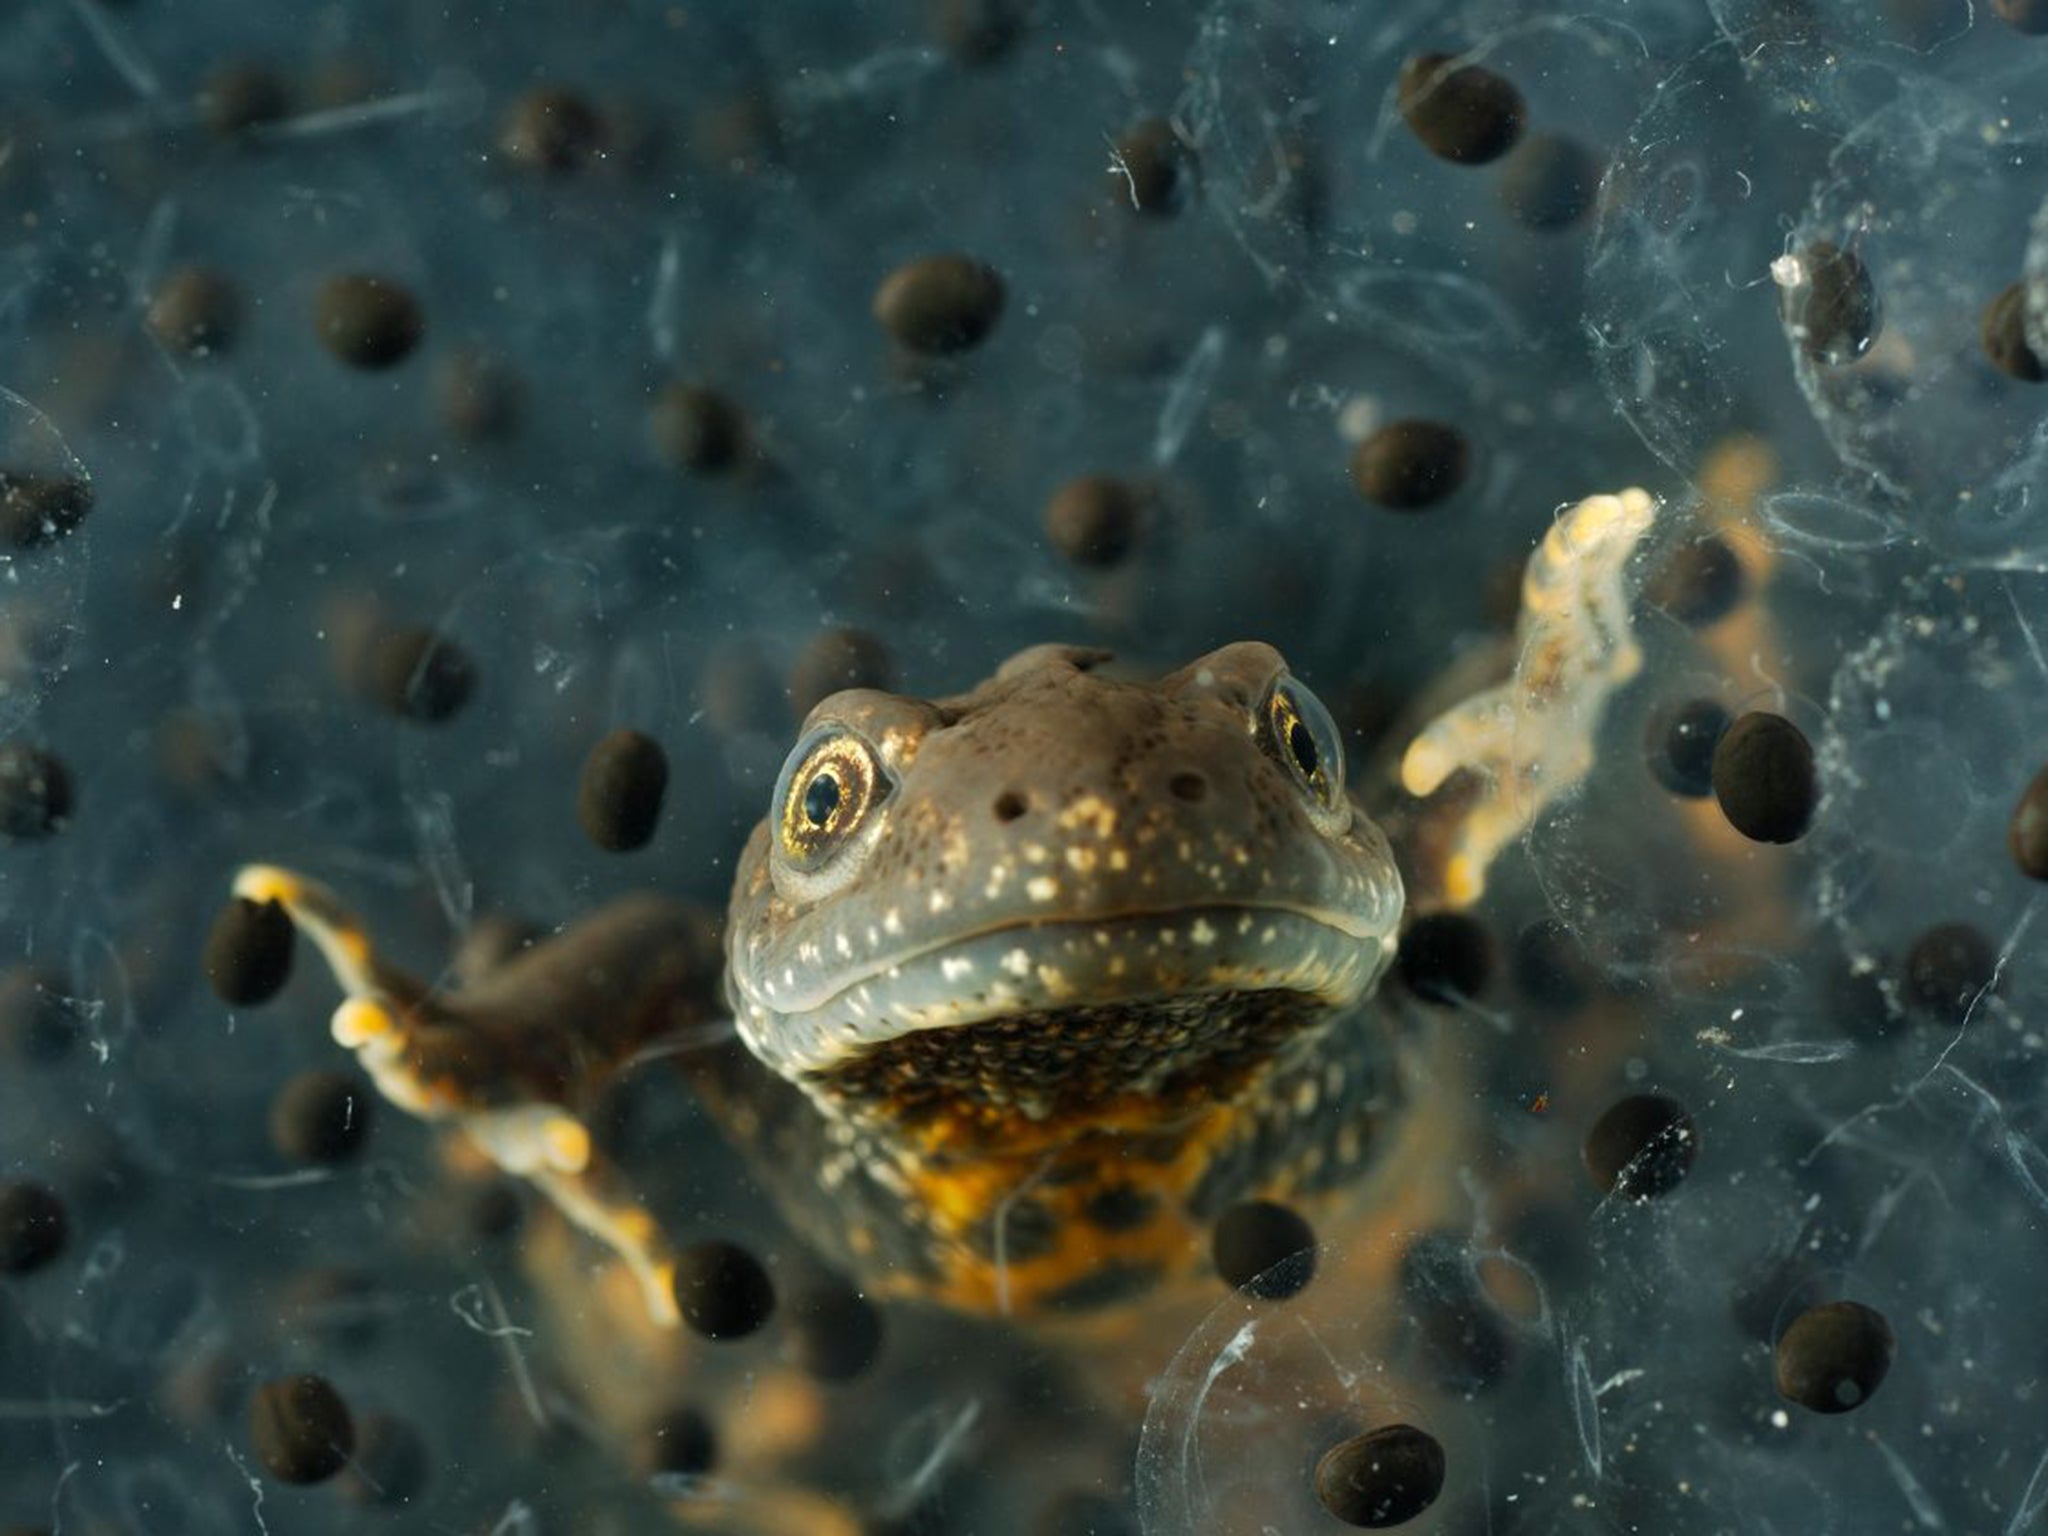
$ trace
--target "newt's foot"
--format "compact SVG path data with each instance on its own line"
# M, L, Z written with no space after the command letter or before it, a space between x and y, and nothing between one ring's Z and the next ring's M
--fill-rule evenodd
M258 903L275 901L322 954L345 996L331 1019L332 1037L356 1057L384 1097L419 1118L455 1123L499 1167L538 1186L570 1220L615 1251L641 1284L651 1318L665 1328L677 1324L672 1253L654 1217L635 1202L621 1175L601 1154L580 1111L639 1052L697 1015L704 926L687 907L652 897L626 897L518 956L470 987L444 992L381 957L365 928L332 891L312 879L276 866L250 865L237 872L233 894Z
M1640 670L1643 657L1630 624L1623 572L1656 516L1657 504L1645 491L1591 496L1562 515L1531 557L1524 576L1514 671L1507 680L1460 703L1430 723L1408 747L1400 765L1403 788L1416 797L1430 796L1461 770L1473 774L1484 790L1459 809L1448 839L1442 890L1449 906L1467 907L1481 896L1491 862L1554 802L1582 781L1595 759L1594 738L1608 699Z

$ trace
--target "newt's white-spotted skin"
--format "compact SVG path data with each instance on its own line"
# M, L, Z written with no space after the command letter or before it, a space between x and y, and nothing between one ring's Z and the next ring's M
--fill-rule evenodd
M1256 1193L1302 1198L1362 1175L1402 1098L1399 1066L1365 1008L1392 958L1408 894L1387 837L1349 794L1334 726L1270 646L1233 644L1154 682L1116 679L1099 653L1047 646L1022 653L972 693L931 702L866 691L834 695L815 709L737 872L726 937L725 995L753 1061L725 1087L724 1115L745 1142L774 1127L789 1135L768 1153L797 1225L872 1291L914 1293L965 1309L1022 1313L1102 1306L1198 1261L1217 1208ZM702 929L681 906L628 897L464 989L438 992L388 964L333 894L301 875L259 864L236 876L236 895L280 903L323 954L345 994L331 1028L395 1105L463 1130L498 1166L535 1184L632 1270L657 1325L678 1321L664 1229L598 1154L583 1116L599 1085L681 1019L702 966ZM1409 747L1399 770L1406 795L1427 798L1460 777L1429 833L1435 864L1412 875L1441 907L1472 903L1494 858L1588 771L1605 701L1640 668L1623 576L1656 511L1650 496L1595 496L1564 513L1528 565L1513 677L1438 717ZM1421 798L1401 807L1398 826L1428 819Z

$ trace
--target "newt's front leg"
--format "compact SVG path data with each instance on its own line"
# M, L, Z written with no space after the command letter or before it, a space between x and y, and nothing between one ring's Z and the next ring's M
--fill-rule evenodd
M1406 748L1399 768L1403 790L1431 804L1406 813L1431 856L1407 869L1412 892L1438 892L1445 907L1468 908L1483 894L1490 865L1552 805L1579 786L1596 761L1596 734L1611 696L1639 672L1643 656L1632 627L1626 573L1656 517L1657 501L1639 488L1587 498L1562 514L1531 557L1525 571L1512 675L1436 717Z
M326 886L277 866L251 865L237 873L233 893L253 902L276 902L323 955L345 995L331 1021L334 1040L353 1052L385 1098L420 1118L456 1124L503 1170L537 1184L569 1219L614 1250L641 1283L651 1318L665 1328L678 1323L672 1254L653 1216L635 1201L622 1175L598 1150L583 1116L605 1082L639 1053L706 1015L717 959L703 917L682 904L647 894L625 897L511 959L473 985L455 990L432 986L381 957L363 925Z

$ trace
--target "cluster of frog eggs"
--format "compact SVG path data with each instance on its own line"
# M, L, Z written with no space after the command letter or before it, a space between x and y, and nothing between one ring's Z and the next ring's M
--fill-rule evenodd
M1647 745L1648 768L1673 795L1715 799L1735 830L1758 842L1791 843L1807 833L1819 799L1812 747L1795 723L1765 711L1732 718L1716 703L1697 703L1658 719ZM270 1475L289 1484L335 1480L364 1500L404 1504L426 1475L423 1446L398 1418L357 1415L324 1377L300 1373L261 1384L249 1402L249 1446ZM1818 1414L1849 1412L1881 1388L1897 1346L1891 1326L1875 1308L1840 1299L1798 1313L1775 1339L1777 1386L1787 1401ZM1424 1428L1388 1422L1328 1448L1314 1471L1317 1494L1333 1517L1367 1529L1399 1526L1427 1511L1446 1483L1445 1450ZM936 359L976 347L997 328L1006 298L1001 274L970 256L942 253L901 266L876 289L874 318L909 355ZM1400 108L1419 141L1446 161L1487 165L1523 139L1523 106L1512 84L1483 68L1432 55L1412 59L1401 75ZM357 640L337 662L346 686L403 718L431 724L457 717L476 688L475 665L455 641L424 626L395 626ZM1632 1200L1666 1199L1679 1190L1699 1150L1692 1119L1674 1098L1646 1093L1614 1103L1585 1138L1584 1163L1601 1192ZM341 364L374 372L403 364L425 339L425 311L401 281L372 272L331 275L317 291L311 329ZM1470 446L1454 425L1414 419L1388 423L1356 446L1350 476L1363 498L1392 510L1418 511L1451 496L1470 476ZM623 853L647 844L659 818L669 771L658 742L622 729L591 749L578 796L579 819L595 846ZM1315 1234L1296 1211L1255 1201L1224 1213L1213 1234L1216 1272L1250 1297L1281 1302L1310 1282ZM293 1079L276 1094L268 1123L278 1151L295 1164L331 1164L357 1156L373 1123L371 1096L353 1074L324 1070ZM1063 485L1043 509L1046 539L1077 567L1114 567L1142 540L1149 501L1142 483L1095 473ZM712 386L678 381L656 397L648 427L658 453L683 470L709 476L743 473L757 451L743 407ZM1820 242L1801 251L1795 336L1817 360L1857 355L1875 328L1878 298L1854 253ZM740 1246L711 1241L683 1253L675 1287L684 1321L712 1340L755 1334L777 1307L766 1269ZM612 125L570 92L543 88L516 103L499 133L503 156L547 174L568 174L617 151ZM215 922L203 966L224 1002L249 1007L278 993L289 974L292 929L278 909L237 900ZM183 268L163 278L146 316L163 345L195 360L232 351L244 314L236 283L215 269ZM1525 145L1500 190L1514 216L1538 229L1570 224L1590 209L1601 169L1595 156L1567 139ZM45 745L0 744L0 835L14 842L57 836L81 811L70 768ZM1403 982L1424 999L1476 995L1492 963L1489 940L1473 919L1438 913L1411 928L1399 959ZM87 478L0 472L0 538L24 559L69 535L91 510ZM39 1182L0 1184L0 1272L13 1281L51 1268L71 1245L73 1224L57 1194ZM1928 932L1905 959L1904 996L1937 1015L1989 984L1994 960L1980 934L1951 925ZM13 1062L54 1061L76 1046L61 979L17 968L0 991L0 1042ZM1190 150L1162 120L1137 126L1117 144L1116 183L1141 215L1171 215L1199 171ZM795 1346L806 1367L828 1380L859 1374L880 1347L880 1317L847 1292L802 1304ZM860 630L830 630L802 656L788 687L798 713L839 686L890 682L887 648ZM479 438L507 431L518 410L516 381L485 358L450 358L441 398L450 429ZM1980 332L1985 357L2013 379L2042 382L2048 370L2026 341L2023 287L2015 283L1985 306ZM231 134L277 119L285 99L260 74L220 77L206 96L214 126ZM2023 875L2048 881L2048 769L2019 794L2010 825L2011 854ZM715 1464L716 1438L703 1415L684 1410L654 1429L656 1469L693 1475ZM1996 13L2021 33L2048 34L2043 0L1993 0Z
M404 1504L425 1477L424 1447L402 1420L378 1413L358 1425L341 1393L321 1375L296 1373L259 1384L247 1410L251 1450L274 1478L299 1485L338 1479L360 1499ZM1674 793L1716 796L1734 826L1760 841L1791 841L1804 831L1817 799L1810 752L1795 727L1775 716L1752 715L1714 732L1692 719L1650 761ZM1445 1452L1427 1430L1397 1422L1378 1426L1328 1449L1315 1469L1317 1494L1334 1517L1368 1529L1400 1525L1426 1511L1445 1485ZM1786 1399L1818 1413L1844 1413L1881 1386L1896 1346L1884 1316L1855 1301L1832 1301L1802 1311L1776 1340L1777 1382ZM1699 1152L1696 1131L1682 1104L1648 1093L1618 1101L1595 1124L1583 1145L1586 1167L1602 1192L1633 1201L1666 1197L1679 1187ZM622 728L591 748L578 786L577 817L595 846L620 853L646 846L657 827L668 778L666 754L650 736ZM1213 1235L1215 1271L1247 1296L1278 1303L1298 1293L1314 1275L1315 1234L1299 1213L1271 1201L1248 1201L1222 1213ZM289 1162L312 1167L357 1157L373 1125L373 1096L352 1073L321 1070L294 1077L277 1092L268 1117L273 1143ZM684 1322L710 1340L737 1340L758 1332L777 1308L768 1270L739 1244L706 1240L680 1252L674 1292ZM290 976L294 929L278 905L235 898L215 919L202 964L221 1000L250 1008L277 996ZM1418 922L1399 958L1401 980L1419 998L1447 1002L1483 991L1492 961L1486 933L1472 918L1446 912ZM799 1300L792 1322L793 1349L803 1367L828 1381L863 1372L881 1346L881 1317L852 1291L817 1291ZM56 1193L38 1182L0 1184L0 1272L19 1278L51 1266L67 1248L70 1222ZM8 978L0 1030L15 1060L54 1060L72 1048L71 1024L47 980L21 969ZM61 767L27 764L17 753L0 776L0 818L12 839L58 834L72 815ZM652 1427L650 1463L661 1474L696 1475L713 1467L717 1441L707 1418L684 1409ZM2048 769L2022 795L2011 821L2011 852L2023 873L2048 881ZM1938 1008L1975 981L1951 972L1972 959L1938 943L1908 961L1914 996Z
M1667 714L1647 742L1648 769L1673 795L1715 798L1731 826L1754 842L1794 843L1809 831L1820 799L1811 750L1797 726L1779 716L1757 712L1731 722L1716 704L1697 704ZM1880 1310L1851 1298L1809 1304L1778 1321L1773 1344L1776 1388L1786 1401L1818 1415L1844 1414L1868 1402L1888 1377L1899 1345L1891 1323ZM1444 1448L1428 1430L1407 1422L1383 1423L1331 1447L1316 1466L1316 1490L1326 1509L1342 1521L1370 1528L1398 1527L1428 1511L1444 1489L1448 1469ZM1699 1133L1685 1105L1666 1093L1638 1093L1617 1100L1597 1119L1582 1144L1584 1166L1601 1195L1629 1202L1661 1201L1680 1189L1700 1153ZM1270 1202L1254 1202L1227 1212L1217 1227L1216 1269L1248 1294L1271 1300L1294 1295L1313 1273L1313 1232L1297 1213ZM1902 964L1899 993L1914 1016L1952 1027L1997 980L1998 955L1983 934L1968 924L1946 923L1930 928L1911 945ZM1462 912L1425 915L1405 930L1396 970L1409 992L1428 1002L1459 1006L1483 995L1496 965L1493 942L1480 922ZM2008 851L2020 875L2048 882L2048 767L2020 791L2007 824ZM1504 1347L1471 1312L1452 1308L1453 1358ZM1556 959L1533 952L1518 958L1542 970Z

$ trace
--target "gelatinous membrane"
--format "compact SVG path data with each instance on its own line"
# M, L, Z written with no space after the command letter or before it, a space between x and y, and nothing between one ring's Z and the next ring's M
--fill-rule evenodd
M1896 528L1955 558L2005 560L2038 555L2042 546L2038 488L2048 465L2048 432L2035 394L1990 370L1977 342L1975 321L1992 297L2018 277L2030 218L2048 188L2048 137L2038 126L1988 110L1979 92L1925 80L1855 126L1839 141L1787 243L1792 259L1773 268L1779 288L1810 287L1817 274L1800 269L1798 253L1824 241L1854 255L1871 289L1875 311L1858 346L1832 353L1793 341L1793 363L1814 417L1846 468L1875 482Z
M1784 457L1808 446L1784 428L1797 415L1786 369L1759 364L1777 346L1778 312L1769 269L1783 251L1782 234L1755 212L1802 201L1814 177L1825 171L1826 137L1806 131L1813 107L1788 106L1746 72L1736 46L1703 49L1661 81L1617 144L1588 258L1585 318L1595 369L1616 409L1665 463L1682 476L1695 475L1712 446L1743 426L1767 420L1773 424L1772 448Z
M1234 1295L1219 1303L1181 1345L1152 1388L1137 1455L1136 1504L1145 1536L1177 1536L1245 1529L1314 1529L1329 1523L1309 1474L1321 1454L1352 1436L1396 1423L1423 1428L1444 1446L1448 1467L1444 1491L1433 1507L1405 1528L1420 1532L1451 1531L1483 1505L1488 1471L1472 1407L1417 1384L1407 1369L1416 1351L1402 1336L1398 1306L1385 1298L1372 1302L1344 1288L1344 1265L1329 1253L1317 1259L1318 1279L1283 1303Z

